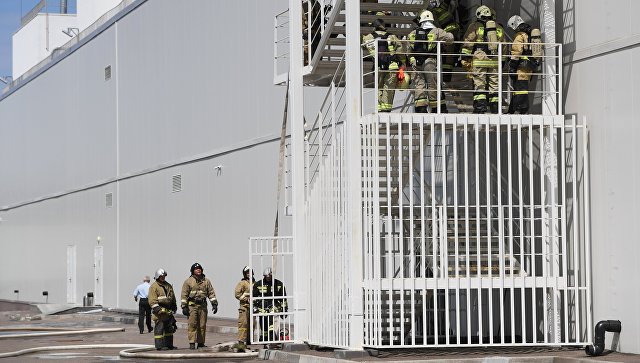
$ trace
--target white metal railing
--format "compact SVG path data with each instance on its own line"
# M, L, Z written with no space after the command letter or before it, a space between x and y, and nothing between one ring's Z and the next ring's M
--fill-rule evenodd
M250 299L251 314L250 323L251 344L273 344L282 343L294 340L295 336L293 321L293 309L295 297L291 295L294 291L294 242L292 237L286 236L279 237L252 237L249 241L250 262L249 266L256 276L256 280ZM266 279L264 273L269 268L272 273L271 279ZM259 285L267 286L267 289L260 289Z
M591 341L590 284L588 273L588 244L585 212L588 177L584 172L586 152L585 129L577 125L574 117L568 123L560 116L518 115L435 115L380 113L365 116L362 122L363 169L364 289L365 347L414 347L491 345L514 346L550 345L583 345Z
M282 78L288 74L289 66L290 44L290 37L289 28L290 24L289 17L289 11L288 9L276 15L274 19L274 81L278 82L278 77Z
M351 223L349 215L349 199L347 194L349 178L355 171L347 167L346 158L345 106L344 67L339 67L333 79L321 108L312 124L307 126L305 163L306 167L306 192L305 215L307 229L306 236L310 249L310 274L312 278L310 292L311 309L309 342L318 345L345 348L349 346L349 329L350 258L349 227Z
M418 41L398 40L402 46L392 54L379 51L381 38L362 44L363 74L362 86L363 98L363 115L378 112L377 104L382 90L396 93L396 100L402 100L408 97L412 98L417 89L413 81L417 75L435 75L435 85L430 86L436 95L435 103L437 107L433 111L440 114L442 105L446 105L450 113L473 113L473 69L457 67L450 71L445 71L439 66L433 71L424 71L410 64L409 58L421 56L435 59L436 64L442 65L446 57L465 57L459 50L445 52L444 42L435 42L436 48L431 53L417 53L411 51L410 44L427 41ZM528 91L531 105L529 114L562 115L562 44L543 43L544 53L540 58L540 65L531 74L530 88ZM516 73L510 73L502 66L510 57L512 43L480 43L484 44L497 44L496 54L488 54L488 59L498 61L494 71L485 73L497 77L497 87L498 105L497 114L509 113L509 102L513 92L513 84ZM383 86L385 78L391 75L397 76L398 71L381 69L380 55L390 56L400 64L407 79L403 82L398 82L393 86ZM400 105L396 101L392 112L406 112L406 105ZM459 48L465 42L453 42L451 48ZM442 82L446 75L450 75L452 79L448 82ZM473 60L470 55L467 60Z
M64 57L67 52L86 38L90 36L101 26L106 23L117 14L130 5L136 2L142 2L147 0L122 0L122 2L118 5L104 14L93 23L63 45L53 50L50 56L44 59L17 78L7 87L2 90L2 94L6 93L19 86L40 70L53 62Z

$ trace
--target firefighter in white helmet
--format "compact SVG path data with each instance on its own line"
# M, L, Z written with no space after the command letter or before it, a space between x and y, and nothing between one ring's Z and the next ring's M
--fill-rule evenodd
M437 90L438 71L442 72L442 63L438 63L437 52L437 42L441 41L445 44L452 44L454 40L454 35L435 26L433 14L429 10L424 10L421 14L419 20L419 26L408 35L409 53L409 63L413 72L413 84L415 88L415 113L426 113L430 109L432 113L437 112L438 103ZM445 101L444 93L440 93L441 113L447 113ZM441 59L443 48L441 46Z
M172 285L165 280L167 274L164 269L158 269L155 274L154 278L155 280L149 289L148 301L153 313L153 320L155 324L154 333L155 348L158 350L171 350L176 348L173 344L173 335L177 328L177 326L174 314L177 310L176 297Z
M498 89L498 64L503 60L498 58L498 43L504 42L504 29L494 20L490 7L483 5L476 9L476 21L470 24L464 36L464 43L461 51L462 55L462 64L471 73L474 87L473 108L473 113L484 113L488 110L493 113L498 113ZM505 57L506 47L502 43L502 53Z
M286 313L288 310L285 285L279 280L272 277L272 269L269 267L263 271L263 279L254 283L252 292L252 296L254 300L254 312L262 314L275 313ZM273 341L279 339L274 330L274 315L264 315L258 317L261 331L261 335L258 341Z
M527 23L518 15L514 15L507 22L508 27L515 31L516 33L511 50L507 71L512 81L513 89L511 100L508 113L517 113L524 114L528 113L529 107L529 85L533 71L538 68L541 49L540 38L540 31L534 28Z

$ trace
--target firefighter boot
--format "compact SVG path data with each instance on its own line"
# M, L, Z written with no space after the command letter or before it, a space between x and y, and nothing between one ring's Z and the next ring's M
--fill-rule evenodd
M444 114L448 113L447 105L443 104L440 107L440 113L444 113ZM431 109L431 113L437 113L437 107L435 107Z
M416 106L415 109L415 113L427 113L428 111L428 110L427 106Z
M483 114L487 112L487 103L486 99L480 99L478 100L474 100L473 105L473 113L476 114Z
M189 345L189 349L191 350L195 350L196 348L196 347L195 343L190 343Z
M166 347L170 350L178 349L177 348L177 347L173 345L173 335L171 332L171 335L165 335L164 338L164 343Z

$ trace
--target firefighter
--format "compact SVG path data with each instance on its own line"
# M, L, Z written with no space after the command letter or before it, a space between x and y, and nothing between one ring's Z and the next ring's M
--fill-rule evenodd
M236 285L234 293L236 299L239 300L238 334L238 348L241 350L246 349L247 345L251 344L250 340L251 336L249 329L250 327L250 297L254 281L253 274L249 266L245 266L242 271L243 277L240 282Z
M511 55L508 64L508 72L514 88L512 95L508 113L512 114L517 112L521 114L527 114L529 109L528 90L532 72L539 67L538 59L532 50L536 48L536 44L530 44L536 41L535 37L537 33L539 44L539 30L532 28L529 24L525 23L520 16L514 15L508 20L507 25L516 32L511 51Z
M402 42L394 35L387 32L383 19L376 19L373 23L374 28L373 32L363 37L363 42L370 55L378 58L378 112L391 112L393 105L395 90L401 88L406 88L409 82L409 77L404 72L404 64L400 55L402 52ZM377 42L377 55L376 52L376 40Z
M155 324L154 331L154 336L155 348L158 350L169 350L178 349L173 344L173 335L177 328L176 322L174 314L177 310L176 297L172 285L165 280L167 275L165 269L158 269L154 277L155 281L149 288L148 302L151 307L153 316L153 320Z
M281 313L289 311L286 298L286 291L285 287L281 281L273 278L272 273L272 269L269 267L263 271L263 279L253 284L252 295L254 299L254 304L253 308L255 313L267 314L268 313ZM274 315L267 315L258 317L261 333L259 341L272 341L276 340L276 335L274 331ZM266 343L264 348L267 348Z
M473 113L486 113L488 108L491 113L498 113L498 82L499 78L498 71L498 64L501 60L498 57L498 42L504 42L504 29L494 21L489 7L482 5L476 9L476 17L477 21L470 24L464 36L464 43L461 51L462 55L462 64L466 69L471 71L474 86L473 105ZM503 43L502 48L504 54L506 50Z
M454 36L450 33L438 28L434 24L434 16L430 11L424 10L421 14L419 20L419 26L408 35L410 52L409 57L409 63L414 73L413 81L415 86L415 113L426 113L429 107L432 113L437 112L438 101L437 98L437 74L438 70L437 47L436 41L443 41L447 44L453 44ZM441 105L440 112L447 113L444 94L442 92L440 100Z
M452 0L430 0L427 10L431 11L439 28L453 35L455 41L460 41L460 36L461 28L454 15L455 8L452 7ZM453 67L458 57L455 43L451 43L444 46L444 53L442 65L442 80L445 82L450 82L452 78Z
M183 314L188 316L188 332L189 348L193 350L197 348L201 348L206 347L205 343L207 315L207 299L211 302L213 315L218 312L218 303L214 289L209 279L205 277L202 266L196 262L190 268L191 275L187 278L183 284L181 292L181 306Z

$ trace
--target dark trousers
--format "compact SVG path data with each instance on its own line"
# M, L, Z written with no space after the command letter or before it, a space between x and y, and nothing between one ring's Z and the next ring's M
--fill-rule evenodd
M274 316L260 316L258 318L260 326L261 331L261 335L259 341L275 341L276 339L274 332Z
M172 314L170 317L163 320L157 320L154 330L154 338L155 348L159 350L166 347L170 349L174 349L173 340L173 334L176 330L176 321Z
M138 324L140 332L143 333L144 331L144 326L146 322L148 332L152 330L151 317L151 308L148 302L148 298L139 298L139 315Z

